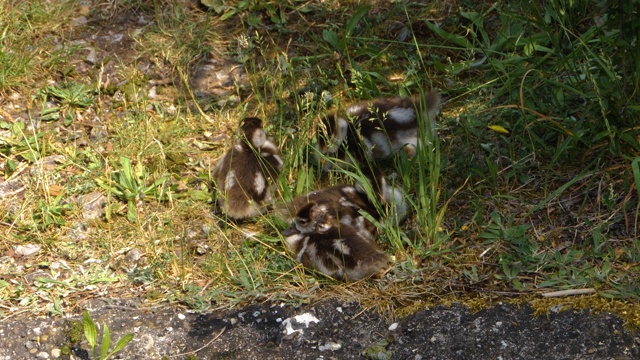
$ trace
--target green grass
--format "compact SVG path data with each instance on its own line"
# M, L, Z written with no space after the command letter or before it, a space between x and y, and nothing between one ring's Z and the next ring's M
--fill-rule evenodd
M623 300L640 298L638 222L640 206L639 136L637 12L601 7L588 1L462 5L460 9L399 2L308 2L254 1L206 12L180 2L142 3L116 0L88 10L75 2L2 4L0 8L0 159L5 197L0 200L1 252L6 253L18 245L41 244L39 253L21 260L28 266L2 261L0 272L19 280L41 268L56 281L0 280L0 298L5 312L18 308L61 314L73 310L86 296L140 296L150 303L168 301L198 309L223 308L270 300L306 303L328 296L346 297L397 315L417 305L451 301L528 300L550 290L594 287L598 298ZM379 241L396 261L383 279L344 285L297 265L286 252L279 233L285 226L270 213L241 226L230 224L213 212L208 186L212 167L237 135L235 126L242 116L260 116L286 160L277 185L279 201L339 182L355 183L362 179L358 172L335 171L323 176L312 163L313 139L317 116L360 99L413 94L437 87L446 98L437 126L439 135L412 160L400 158L382 164L389 180L404 189L411 204L411 215L403 225L382 229ZM203 63L223 73L230 67L241 67L243 75L215 92L198 94L190 78ZM97 37L94 46L102 62L92 65L85 63L88 48L75 40L108 32L125 34L129 42L119 44ZM95 191L106 197L106 218L84 220L81 198ZM126 258L133 248L145 254L136 262ZM91 20L91 26L77 25L73 20L82 15Z

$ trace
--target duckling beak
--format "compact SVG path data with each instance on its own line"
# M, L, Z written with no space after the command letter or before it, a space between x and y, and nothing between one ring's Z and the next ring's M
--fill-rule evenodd
M290 227L280 233L284 236L287 237L294 234L299 232L296 227L294 222L290 226Z

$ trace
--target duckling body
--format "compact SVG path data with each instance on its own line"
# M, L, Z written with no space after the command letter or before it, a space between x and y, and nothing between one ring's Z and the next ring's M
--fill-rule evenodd
M288 248L294 255L296 260L306 266L317 270L327 275L340 280L351 281L368 278L381 271L389 263L389 257L371 240L366 238L353 226L340 222L336 222L324 205L309 203L299 211L291 228L287 231L286 243Z
M363 191L354 186L342 184L324 189L313 191L295 198L290 202L282 206L279 210L280 215L287 221L293 221L302 208L311 203L316 204L325 212L324 218L329 219L336 223L340 223L353 227L365 237L369 239L373 239L377 233L377 229L375 225L361 213L361 211L367 214L371 217L376 220L380 219L380 213L373 203ZM310 229L305 232L311 232Z
M262 128L262 121L257 118L245 118L241 122L242 137L220 160L213 170L212 174L219 193L218 204L222 212L232 219L243 219L261 214L265 209L267 204L271 199L271 188L282 168L283 163L274 144L267 140L266 134Z
M358 162L362 164L369 160L379 160L387 158L403 149L410 159L416 154L416 149L419 143L428 143L436 134L435 116L439 112L441 105L441 97L436 91L426 92L424 98L416 96L403 98L387 98L361 102L348 106L343 113L331 114L322 119L320 135L318 139L319 149L321 153L349 163ZM324 169L328 171L333 165L325 162ZM423 140L419 141L422 135Z
M364 169L366 181L355 186L343 184L311 192L297 197L288 203L281 205L277 210L278 215L286 221L292 221L299 211L310 203L316 204L326 211L325 217L337 222L353 227L365 237L372 240L377 236L378 229L375 223L381 223L387 226L394 226L402 222L407 215L409 208L407 204L406 195L402 189L388 185L381 171Z

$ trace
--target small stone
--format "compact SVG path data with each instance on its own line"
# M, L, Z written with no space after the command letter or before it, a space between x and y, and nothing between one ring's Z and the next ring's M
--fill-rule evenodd
M111 39L110 39L112 43L117 43L121 42L124 37L124 35L120 33L119 33L111 36Z
M60 259L62 260L57 260L52 262L49 267L53 270L58 270L62 268L65 269L69 269L69 267L65 260L64 260Z
M324 344L319 346L318 349L320 351L328 351L326 350L332 351L336 351L341 349L342 345L339 343L334 342L330 341L328 341Z
M94 65L98 63L97 54L96 50L95 49L91 49L89 53L85 59L85 62L89 64L90 65Z
M18 179L14 180L0 182L0 199L3 199L13 195L16 195L25 190L26 188L22 182Z
M393 323L389 326L388 330L391 331L395 331L398 327L398 323L396 322L397 323Z
M209 252L210 248L208 244L204 242L198 242L196 245L196 253L199 255L203 255Z
M186 233L186 234L187 239L193 239L197 237L198 236L198 232L192 229L188 229Z
M42 351L44 352L38 352L40 353L36 354L36 357L40 359L49 359L50 355L46 352Z
M72 225L70 230L68 234L69 238L76 241L81 240L85 240L88 238L88 234L89 230L87 224L84 222L79 222Z
M34 244L29 244L25 245L19 245L14 247L14 250L17 255L24 257L28 257L36 254L40 251L41 247L40 245Z
M71 20L71 26L74 27L82 26L86 25L88 21L86 17L87 16L81 16Z
M85 220L93 220L101 218L105 213L104 207L106 204L106 198L100 191L96 191L82 196L82 215Z
M186 316L182 314L178 314L177 316L180 320L184 320L186 317Z
M158 87L154 86L150 88L148 92L148 98L151 99L156 99L157 97L157 88Z
M51 354L52 358L59 358L61 355L61 349L55 348L51 350Z
M125 261L127 265L127 266L132 267L137 264L144 255L144 252L139 249L135 248L131 250L125 255Z

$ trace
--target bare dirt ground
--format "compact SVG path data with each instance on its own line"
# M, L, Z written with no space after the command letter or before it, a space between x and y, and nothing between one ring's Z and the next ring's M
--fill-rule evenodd
M253 306L232 312L192 313L181 308L171 307L139 310L134 302L104 299L92 301L89 308L96 325L109 324L113 343L127 332L134 332L134 340L114 358L127 359L349 359L357 358L380 359L640 359L640 334L625 330L620 319L605 312L594 316L588 311L559 311L537 318L530 307L503 304L475 313L460 305L419 311L393 324L373 312L364 310L356 304L327 301L297 308L278 304ZM0 359L89 359L87 341L75 342L73 338L81 328L82 317L31 319L17 314L0 322Z

